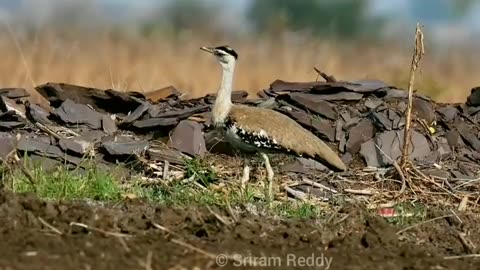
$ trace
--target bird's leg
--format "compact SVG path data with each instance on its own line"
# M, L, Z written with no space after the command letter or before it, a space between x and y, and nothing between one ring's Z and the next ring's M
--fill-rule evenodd
M245 191L247 182L249 181L250 177L250 168L248 162L249 161L245 161L245 164L243 169L243 173L241 181L241 185L242 191Z
M268 192L268 197L270 204L273 200L273 181L274 173L271 167L267 154L263 153L261 153L262 156L265 162L265 166L267 171Z

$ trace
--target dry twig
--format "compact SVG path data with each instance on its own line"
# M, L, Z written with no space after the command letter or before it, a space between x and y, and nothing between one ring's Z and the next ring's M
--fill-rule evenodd
M353 194L358 195L373 195L377 192L370 190L362 190L348 189L344 189L344 192Z
M452 259L456 259L471 258L479 258L480 256L480 254L468 254L466 255L462 255L450 256L446 256L442 258L446 260Z
M338 191L332 188L326 186L320 183L312 181L306 178L304 178L301 180L305 183L318 188L329 191L333 193L338 193Z
M132 235L125 234L121 233L113 232L106 231L98 228L92 227L82 223L75 222L71 222L70 225L71 226L76 226L84 228L88 230L101 233L107 236L124 237L131 237Z
M14 150L10 153L7 155L12 158L12 163L18 166L22 172L28 180L30 185L32 186L34 192L36 192L36 183L35 179L31 173L25 166L19 157L18 158L17 150L16 150L21 138L21 136L18 132L15 138L15 140Z
M128 246L124 238L120 237L117 237L117 238L121 245L124 249L126 252L130 252L131 250Z
M218 256L214 254L199 248L185 242L178 239L172 239L171 242L196 252L201 254L211 259L216 259L217 257Z
M153 254L152 251L149 251L147 254L145 261L141 260L139 260L139 264L147 270L152 270L152 258Z
M165 232L173 235L178 236L178 234L167 228L157 223L153 222L152 221L152 225L156 228L161 230Z
M411 119L411 115L413 103L413 87L415 75L415 72L417 69L420 61L425 52L424 43L424 36L419 23L417 23L415 35L415 41L414 52L411 64L410 71L408 87L408 101L406 113L406 121L405 125L403 146L402 153L401 161L400 165L403 170L407 164L408 158L409 145L410 137Z
M450 217L453 217L453 215L443 215L445 216L441 216L430 219L413 225L407 227L397 232L398 236L406 231L414 228L427 223L438 220Z
M325 82L337 82L337 79L332 75L328 75L317 68L315 66L314 69L318 74L320 76L324 79L327 81ZM317 79L318 81L318 77L317 75Z
M238 222L238 217L233 210L228 199L226 197L225 199L225 203L227 207L227 210L230 216L231 216L235 223Z
M163 180L167 180L168 178L169 166L169 162L166 160L164 160L164 164L162 176Z
M396 161L393 161L393 165L399 175L401 179L402 184L400 189L399 194L401 194L405 191L406 187L406 183L407 181L401 167L400 167Z
M406 184L407 180L404 173L402 169L398 164L397 161L392 158L388 155L380 148L378 144L375 144L375 146L380 153L381 153L391 161L394 167L399 175L401 179L401 190L400 188L399 194L401 194L405 191L406 187Z
M309 196L303 192L295 190L285 185L284 188L287 192L289 194L298 199L303 201L304 200Z
M468 202L469 202L469 198L468 195L465 195L462 199L458 207L459 212L460 211L462 211L466 210Z
M228 227L229 225L230 227L230 222L220 215L212 210L209 206L207 206L207 210L213 215L214 215L217 220L218 220L223 224Z
M476 247L471 240L467 239L467 237L466 233L460 232L461 231L456 231L456 233L462 244L464 248L467 253L472 254L474 251Z
M63 235L63 234L60 230L56 228L52 225L46 222L43 218L39 217L36 218L45 226L54 232L59 235Z

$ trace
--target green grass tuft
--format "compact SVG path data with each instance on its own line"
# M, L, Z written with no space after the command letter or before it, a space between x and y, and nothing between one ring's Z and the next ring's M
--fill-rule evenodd
M41 166L25 161L25 166L29 169L32 176L35 180L35 189L29 182L26 176L19 170L13 171L1 170L5 187L15 192L36 192L40 198L52 200L64 200L87 199L99 201L118 201L122 199L128 194L139 198L143 198L154 203L177 207L204 206L213 206L226 209L227 205L238 211L250 210L263 214L282 217L304 219L311 219L321 217L322 211L318 206L306 203L291 201L275 201L272 208L265 197L262 186L255 183L250 183L242 190L239 181L233 179L227 182L220 182L214 169L206 165L202 160L193 159L185 162L186 172L185 181L181 180L145 186L139 178L134 178L124 183L111 172L97 168L95 163L86 161L83 166L87 169L78 169L70 170L65 164L51 170L45 170Z
M313 219L318 218L322 216L322 211L320 207L316 205L305 202L287 202L276 206L273 210L276 214L282 217L292 218L297 219Z
M47 199L90 199L102 201L112 201L121 199L122 190L119 184L111 174L99 170L94 167L82 171L76 170L71 171L61 166L52 172L47 172L40 167L35 166L30 171L36 182L35 184L37 196ZM14 172L7 181L11 183L11 187L14 192L32 192L36 191L21 172Z
M196 180L204 186L206 187L210 184L216 182L217 176L214 170L211 168L205 165L203 161L199 159L195 158L192 159L183 161L186 168L186 177L189 178L193 176L194 176Z

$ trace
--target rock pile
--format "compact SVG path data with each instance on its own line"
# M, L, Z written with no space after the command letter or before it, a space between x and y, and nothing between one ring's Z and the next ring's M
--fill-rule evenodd
M218 148L214 133L209 130L209 113L216 95L208 95L201 98L185 100L175 88L169 87L146 94L135 92L121 92L110 89L104 90L60 83L49 83L35 87L37 91L50 102L51 107L46 108L29 102L29 95L25 89L17 88L0 89L0 156L5 159L14 150L38 160L45 166L54 166L60 162L82 167L82 161L87 157L104 166L114 166L117 161L136 156L143 160L176 163L189 156L202 156L209 150ZM407 92L376 80L349 82L288 82L277 80L254 99L247 99L248 94L244 91L234 91L233 102L271 108L287 115L330 144L352 170L367 167L389 167L400 155L403 142L404 112L407 105ZM478 177L480 156L480 88L476 87L464 104L439 104L420 94L415 94L413 105L414 119L411 141L411 159L418 164L439 168L439 164L449 164L448 169L433 169L431 173L466 179ZM300 166L307 166L303 159ZM151 163L148 168L156 168Z

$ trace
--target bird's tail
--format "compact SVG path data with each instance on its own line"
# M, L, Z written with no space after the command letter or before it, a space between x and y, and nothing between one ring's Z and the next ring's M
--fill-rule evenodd
M315 159L322 163L331 170L339 172L340 171L346 171L347 167L341 158L326 144L322 141L318 139L317 142L317 147L316 156L313 158Z

